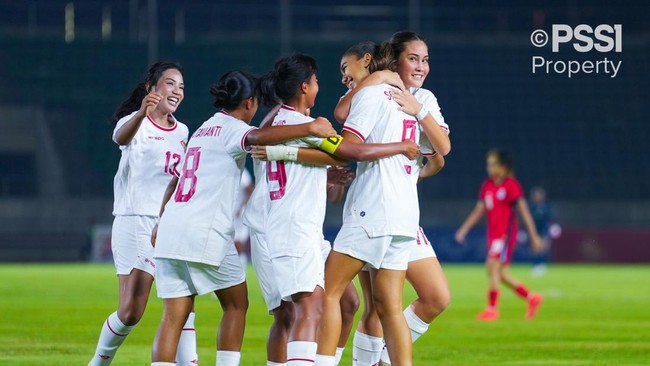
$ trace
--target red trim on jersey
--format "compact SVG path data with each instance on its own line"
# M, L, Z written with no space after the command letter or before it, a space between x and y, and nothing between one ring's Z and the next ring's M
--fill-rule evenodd
M232 118L232 115L223 109L219 111L219 112L224 114L228 116L231 116Z
M128 335L129 334L121 334L114 331L110 325L109 321L107 318L106 323L108 328L111 332L117 336L124 337Z
M178 124L176 120L174 118L174 125L171 127L164 127L158 124L148 115L146 117L154 126L163 131L169 132L174 130L177 128Z
M346 130L352 133L358 137L363 141L365 142L366 138L358 131L350 127L344 125L343 130Z
M297 110L293 107L283 104L281 107L283 109L289 110L291 111L295 111Z
M241 145L242 151L249 152L250 150L249 148L247 151L246 146L246 139L248 135L251 131L255 130L255 128L250 128L252 129L247 130L245 134L242 137L241 141Z
M438 154L436 153L438 152L435 152L431 153L422 153L423 156L428 157L432 157Z

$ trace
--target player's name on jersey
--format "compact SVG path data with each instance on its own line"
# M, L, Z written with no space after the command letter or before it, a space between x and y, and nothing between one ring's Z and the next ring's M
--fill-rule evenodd
M219 136L221 132L222 128L222 126L211 126L207 127L204 127L200 128L194 133L192 137L194 138Z

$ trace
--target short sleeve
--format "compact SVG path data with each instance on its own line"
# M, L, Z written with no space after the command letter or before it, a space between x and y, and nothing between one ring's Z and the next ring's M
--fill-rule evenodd
M419 143L420 149L421 154L427 157L433 156L437 153L436 152L432 147L429 141L424 133L420 133L420 139Z
M364 142L374 128L375 124L378 119L376 115L378 109L377 101L372 97L374 96L373 91L377 89L370 87L365 87L353 97L349 114L342 130L350 132L358 137Z
M112 138L113 142L114 142L119 145L117 141L116 142L116 137L117 131L129 121L137 111L134 111L134 112L128 115L123 117L119 120L118 121L113 131ZM124 146L129 146L127 145L120 145L121 149Z
M450 133L449 127L446 123L444 117L441 112L441 109L438 103L437 99L433 93L429 91L424 89L420 89L416 93L422 93L421 98L418 98L421 102L427 109L432 116L441 128L448 134Z
M248 151L246 144L246 138L250 132L258 128L246 124L246 123L237 120L226 123L222 132L226 151L233 157L238 157L247 153Z
M521 186L517 180L513 179L511 179L507 189L508 189L508 195L510 199L510 201L514 203L515 202L520 199L523 195L523 190Z
M479 193L479 198L482 202L484 200L487 192L487 188L488 182L486 181L485 180L481 186Z

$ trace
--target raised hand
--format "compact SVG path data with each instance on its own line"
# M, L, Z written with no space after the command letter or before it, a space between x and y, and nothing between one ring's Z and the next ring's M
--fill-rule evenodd
M147 95L143 98L140 110L140 112L146 114L144 115L149 115L157 106L161 102L163 98L161 94L157 92L153 91Z
M410 115L414 116L418 114L423 107L421 103L417 101L417 100L409 91L405 91L393 90L392 94L393 98L400 106L398 110L402 111Z

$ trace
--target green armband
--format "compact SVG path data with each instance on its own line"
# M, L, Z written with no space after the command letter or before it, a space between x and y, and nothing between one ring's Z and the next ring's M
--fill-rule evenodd
M319 146L320 149L330 154L334 154L340 145L342 143L343 139L342 137L337 135L337 136L330 137L323 140L321 144Z

